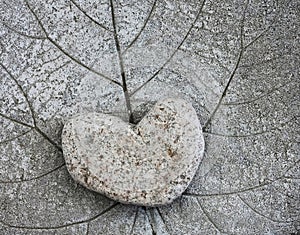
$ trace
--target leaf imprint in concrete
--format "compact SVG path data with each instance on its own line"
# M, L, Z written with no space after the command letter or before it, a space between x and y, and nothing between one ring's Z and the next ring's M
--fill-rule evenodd
M182 194L191 181L203 156L204 148L204 141L201 127L193 106L181 99L168 98L158 102L142 120L136 125L129 124L117 117L99 113L90 113L78 115L67 122L64 127L62 137L63 151L68 170L75 180L86 187L121 202L149 206L156 206L169 203Z

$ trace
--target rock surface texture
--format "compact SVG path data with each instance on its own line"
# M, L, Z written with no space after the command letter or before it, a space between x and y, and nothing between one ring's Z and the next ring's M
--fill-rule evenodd
M82 114L71 119L65 124L62 135L63 151L68 170L75 180L86 187L123 203L130 203L148 206L155 206L169 203L182 194L191 181L203 156L204 148L204 141L200 124L194 109L190 104L181 99L168 98L158 102L148 114L135 126L125 122L117 117L105 114L97 113Z
M185 235L296 234L300 229L300 107L299 57L300 53L299 0L125 0L0 0L0 234L29 235L117 235ZM191 182L182 195L166 206L154 207L136 206L120 203L75 182L67 170L61 147L62 130L65 123L78 113L105 113L120 117L127 116L123 88L121 83L125 78L135 118L143 117L146 108L165 97L180 97L192 104L202 127L205 143L204 156Z

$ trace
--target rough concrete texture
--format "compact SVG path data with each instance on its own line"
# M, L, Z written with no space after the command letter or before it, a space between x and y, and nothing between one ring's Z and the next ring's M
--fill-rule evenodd
M63 128L62 137L62 147L67 169L75 180L86 187L121 202L146 206L157 206L170 203L183 193L193 178L203 156L204 148L204 141L200 124L195 111L192 106L181 99L168 98L158 102L137 125L132 125L127 122L123 122L120 118L106 114L92 113L82 114L68 121Z
M191 0L185 1L171 0L112 1L46 0L0 0L0 160L0 234L238 234L295 234L299 228L300 187L299 146L299 34L299 1L267 0ZM123 63L123 70L134 107L142 103L152 103L166 96L181 97L192 104L202 125L206 145L203 159L190 185L181 197L168 206L149 208L120 204L74 183L67 171L61 151L61 130L66 120L78 113L91 112L121 114L125 108L122 87L110 80L121 82L120 58ZM110 6L114 3L114 12Z

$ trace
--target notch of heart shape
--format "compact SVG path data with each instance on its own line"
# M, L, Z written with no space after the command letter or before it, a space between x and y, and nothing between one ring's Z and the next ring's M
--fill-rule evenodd
M85 113L74 117L65 123L62 135L62 146L67 168L72 177L83 186L123 203L147 206L157 206L170 203L184 192L194 176L203 157L204 149L204 140L201 127L195 111L191 104L179 98L168 98L157 102L154 106L136 126L122 120L118 117L100 113Z

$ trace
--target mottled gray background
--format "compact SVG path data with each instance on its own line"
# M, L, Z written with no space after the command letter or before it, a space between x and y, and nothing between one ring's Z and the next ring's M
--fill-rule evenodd
M299 0L255 0L251 1L193 0L120 0L46 0L0 0L0 213L0 234L200 234L295 234L300 229L299 216L300 205L299 126L300 101L299 96ZM74 114L90 111L105 112L123 116L125 104L122 90L118 83L122 81L114 33L115 28L120 46L120 56L124 63L125 74L134 107L142 103L153 102L165 96L179 96L192 103L204 128L206 147L204 158L192 183L185 193L171 205L157 208L146 208L119 204L100 195L75 184L67 172L62 155L60 134L64 122Z

